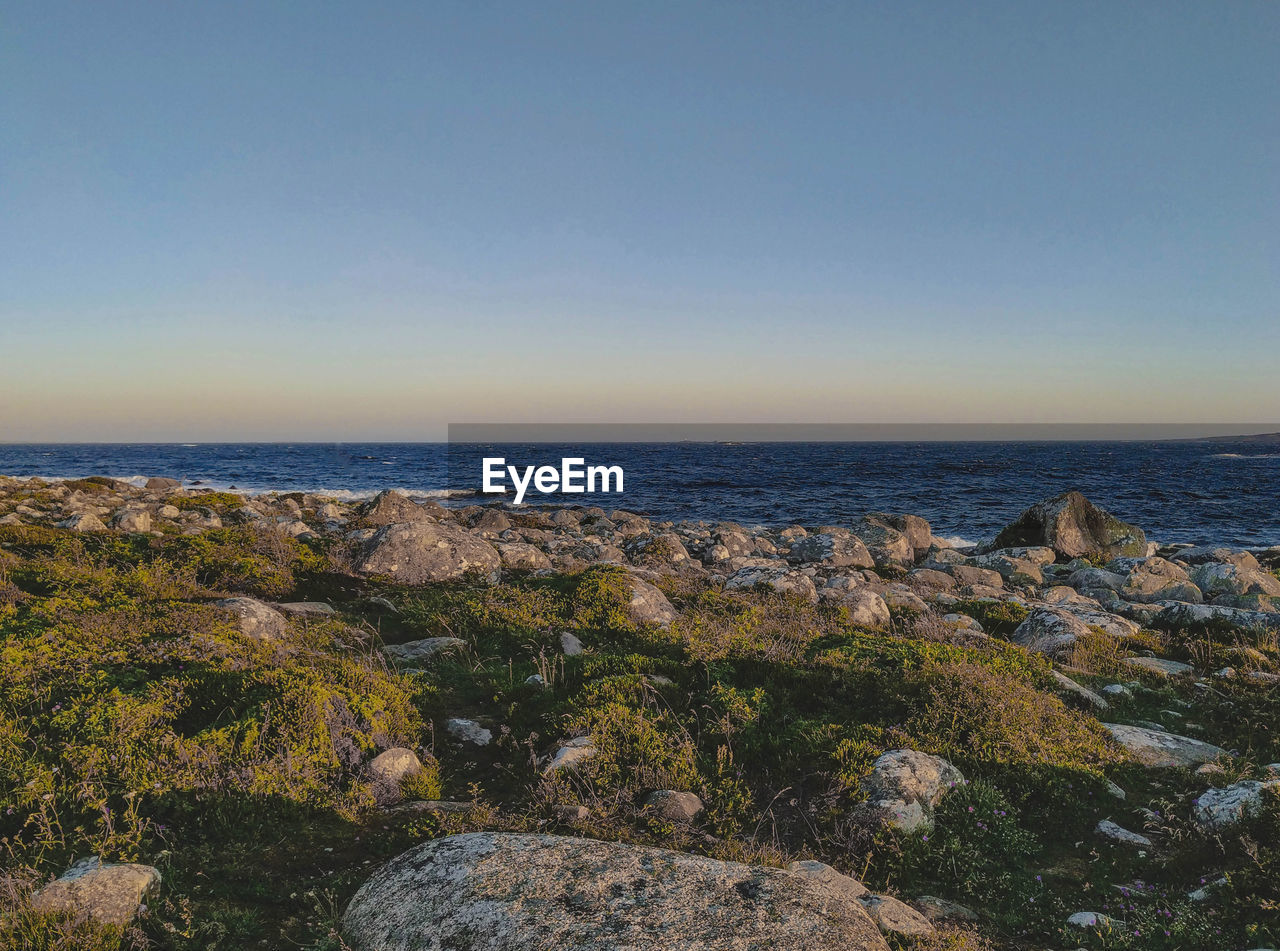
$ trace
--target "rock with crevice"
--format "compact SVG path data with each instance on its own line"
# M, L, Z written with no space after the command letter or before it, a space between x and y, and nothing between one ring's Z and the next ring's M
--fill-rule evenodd
M908 832L932 827L933 808L949 790L965 782L962 773L947 760L914 750L899 749L885 752L875 762L868 776L862 780L861 787L866 797L866 807L876 819L889 827Z

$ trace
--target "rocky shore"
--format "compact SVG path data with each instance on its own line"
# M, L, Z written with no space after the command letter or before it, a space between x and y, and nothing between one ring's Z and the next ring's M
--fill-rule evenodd
M1263 948L1280 936L1280 549L1165 545L1074 492L1038 503L984 544L957 549L910 513L870 513L846 525L767 526L665 521L621 510L438 505L387 492L359 504L298 493L250 496L195 490L160 477L138 487L101 478L59 483L0 478L0 837L9 857L0 914L21 947L100 947L531 948Z

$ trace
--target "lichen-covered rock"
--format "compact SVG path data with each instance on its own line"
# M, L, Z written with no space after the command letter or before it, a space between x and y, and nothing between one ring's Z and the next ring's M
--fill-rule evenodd
M1211 788L1199 797L1194 804L1193 815L1199 825L1210 830L1225 828L1257 815L1262 810L1266 795L1280 791L1280 779L1267 781L1245 780L1224 788Z
M498 552L504 567L512 571L529 572L550 570L551 562L547 555L532 544L514 542L512 543L497 543L495 547Z
M442 636L422 639L399 644L384 645L383 654L398 668L409 668L430 661L443 652L457 650L466 647L466 642L459 638Z
M860 902L871 918L883 933L911 938L933 933L935 928L931 921L920 912L901 901L890 896L868 894L860 898Z
M870 773L862 782L862 789L866 796L868 807L876 817L890 827L905 831L931 827L933 808L948 791L965 780L958 769L945 759L909 749L899 749L885 752L875 762Z
M231 612L237 617L240 629L244 635L256 640L277 640L287 632L287 619L282 613L269 605L250 597L235 597L214 602L215 606Z
M1103 725L1117 742L1140 764L1154 768L1192 768L1226 755L1226 751L1214 745L1188 737L1143 727L1121 724L1104 723Z
M875 630L882 630L889 627L891 619L889 608L884 598L867 588L855 587L846 591L838 602L848 613L850 622L855 625Z
M1046 608L1034 609L1013 633L1012 640L1028 649L1053 656L1068 651L1078 639L1089 635L1089 625L1063 608Z
M861 539L849 532L834 532L809 535L797 540L792 546L788 557L791 562L799 564L814 564L826 567L844 567L873 568L875 563L871 554Z
M107 530L107 526L95 515L91 513L78 513L57 524L74 532L101 532Z
M147 509L138 507L126 507L117 511L110 521L110 527L123 532L138 533L150 532L152 527L151 515Z
M1239 559L1237 564L1223 563L1208 563L1194 567L1191 572L1191 578L1203 591L1207 598L1226 596L1261 595L1280 596L1280 579L1264 570L1250 554L1243 553L1247 559Z
M39 890L32 898L31 906L35 911L45 914L68 913L77 918L84 917L103 925L123 927L135 917L147 893L162 880L158 869L146 865L104 863L94 856L74 864L60 877Z
M1048 546L1063 558L1092 557L1112 558L1122 556L1143 557L1146 553L1146 538L1141 529L1120 520L1089 502L1080 492L1072 491L1032 506L998 534L993 547L1000 548L1019 546Z
M804 948L808 951L886 951L887 945L861 905L817 881L777 869L745 865L654 848L550 835L475 833L426 842L384 865L353 897L342 920L345 939L357 951L592 951L734 951L769 948Z
M869 889L857 879L842 873L827 864L814 860L793 861L787 868L791 874L820 883L827 891L851 901L857 900L869 894Z
M494 581L498 579L502 563L498 552L487 542L454 526L433 522L394 523L379 529L367 543L356 568L363 574L386 576L399 583L408 584L454 581L472 577Z
M726 582L725 587L729 590L748 590L759 585L764 585L780 593L794 595L812 603L817 601L817 591L812 579L803 573L790 569L784 564L745 566L733 574Z

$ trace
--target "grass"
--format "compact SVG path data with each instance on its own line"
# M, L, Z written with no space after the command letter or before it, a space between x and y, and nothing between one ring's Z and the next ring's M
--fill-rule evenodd
M996 637L977 644L938 625L902 624L892 636L857 628L842 608L670 577L661 584L682 615L669 629L638 627L627 618L628 587L616 568L502 584L407 588L355 578L343 570L343 552L247 525L182 536L81 535L50 528L0 527L0 916L9 926L0 948L340 948L335 928L345 902L376 865L425 838L483 829L556 831L773 864L814 856L907 898L926 892L964 902L982 915L977 930L947 930L923 948L1209 948L1259 945L1280 934L1278 804L1245 828L1210 838L1186 821L1190 801L1207 783L1197 776L1151 774L1124 763L1095 718L1062 702L1045 659L1004 641L1026 613L1015 605L977 600L957 605ZM1133 722L1180 710L1209 738L1242 752L1239 775L1280 757L1276 690L1239 677L1208 690L1151 678L1110 714ZM91 854L157 864L165 882L135 927L113 934L28 913L24 896L76 858ZM877 829L859 818L860 782L880 753L902 745L945 756L970 780L940 803L933 830L906 836ZM393 745L414 748L427 768L405 786L407 796L473 802L466 812L392 814L375 808L366 768L374 754ZM248 640L212 600L232 594L331 602L337 617L291 621L287 636L272 644ZM418 673L398 673L383 663L377 645L435 636L459 637L468 645ZM1197 664L1249 648L1255 670L1275 664L1274 641L1223 642L1206 635L1166 643ZM693 828L657 820L642 808L645 795L660 787L693 791L707 811ZM1106 816L1158 839L1158 855L1147 862L1101 843L1090 830ZM578 771L544 776L538 762L563 738L590 733L599 752ZM1127 931L1097 935L1064 932L1067 914L1121 906ZM489 747L462 747L443 731L448 717L477 718L495 734ZM1080 652L1078 677L1097 687L1114 673L1111 655L1098 648ZM1229 883L1208 906L1185 898L1200 878L1226 871ZM561 631L573 631L587 649L574 657L559 652ZM1140 877L1153 887L1122 901L1114 887ZM588 805L588 818L565 820L557 806ZM1109 779L1130 792L1123 803L1107 793Z

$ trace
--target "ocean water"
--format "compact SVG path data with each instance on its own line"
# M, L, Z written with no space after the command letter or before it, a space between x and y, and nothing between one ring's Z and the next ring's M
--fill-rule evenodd
M627 477L622 495L528 496L526 502L591 504L629 509L668 519L734 520L748 524L839 524L867 511L908 512L928 518L937 534L975 541L990 536L1034 502L1074 488L1159 541L1264 546L1280 544L1280 450L1273 446L1228 442L1172 442L616 443L584 445L448 446L444 444L0 444L0 474L65 478L103 475L136 481L158 474L216 488L249 491L318 491L346 498L366 497L387 488L442 498L451 504L488 500L467 493L480 487L481 456L501 455L514 464L557 464L562 456L583 456L589 464L622 465Z

